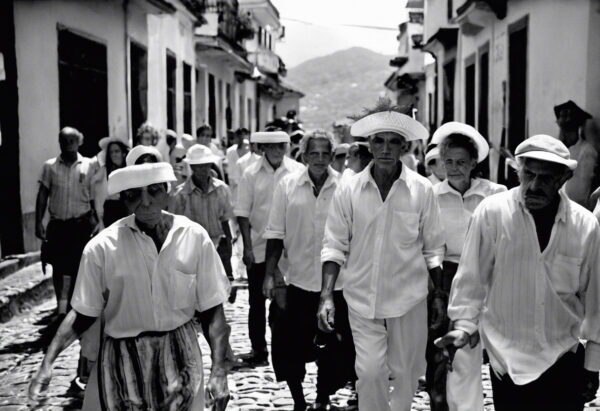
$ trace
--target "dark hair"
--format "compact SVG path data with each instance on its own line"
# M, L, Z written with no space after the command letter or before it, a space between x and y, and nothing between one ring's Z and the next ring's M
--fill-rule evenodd
M157 163L159 162L157 157L153 154L149 153L146 153L141 155L137 160L136 158L135 165L137 165L147 163Z
M248 129L243 127L239 128L235 131L236 136L245 135L249 134L250 133Z
M446 156L445 155L450 148L461 148L466 150L471 158L477 161L478 159L478 151L477 146L471 138L461 134L454 133L446 137L439 146L440 154L442 158Z
M371 152L369 151L368 147L362 144L352 143L350 146L349 150L355 151L355 152L351 154L355 154L362 160L372 160L373 156ZM352 149L356 148L356 150Z
M105 155L105 164L107 172L107 177L113 171L117 169L121 168L125 166L125 157L128 152L128 147L124 144L120 142L116 141L112 141L107 145ZM111 158L109 154L110 148L112 144L117 144L120 148L123 153L123 159L120 167L113 163Z
M196 133L196 137L197 137L203 132L206 130L212 132L212 128L209 124L205 124L197 128Z

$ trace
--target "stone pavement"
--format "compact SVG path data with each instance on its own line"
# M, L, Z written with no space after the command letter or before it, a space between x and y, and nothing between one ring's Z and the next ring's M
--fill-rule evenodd
M49 398L42 404L29 403L26 395L28 383L42 359L42 351L47 345L54 330L48 321L55 307L54 299L47 299L42 303L5 324L0 324L0 409L5 411L34 409L53 410L65 409L70 410L79 409L82 401L79 393L69 389L76 373L79 345L75 342L56 360ZM254 369L246 368L233 372L229 377L229 385L233 397L228 409L235 410L291 410L292 401L284 385L276 382L272 369L268 366ZM250 350L247 334L247 290L239 290L236 302L225 306L226 315L232 327L231 344L235 353L244 353ZM309 364L305 387L309 402L314 401L315 395L316 368L314 364ZM413 410L429 410L429 397L423 392L418 392L413 403ZM493 410L488 370L483 368L486 410ZM204 357L205 374L207 377L210 364L209 350L204 337L199 337ZM349 394L348 390L340 390L333 400L335 406L345 406ZM600 400L596 399L595 405L585 410L600 410Z

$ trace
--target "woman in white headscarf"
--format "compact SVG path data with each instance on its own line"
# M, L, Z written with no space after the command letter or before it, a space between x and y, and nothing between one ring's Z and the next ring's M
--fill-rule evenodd
M471 126L457 122L449 122L441 126L433 135L431 144L437 144L446 173L446 179L434 186L434 191L439 203L446 247L443 265L443 288L448 294L457 269L466 235L471 214L483 199L489 196L506 190L505 186L497 184L485 179L473 177L476 166L486 158L490 149L483 136ZM446 362L439 348L435 347L433 343L436 336L444 335L447 329L440 329L430 334L427 352L427 377L433 411L441 409L472 411L483 411L483 397L481 380L482 344L477 341L472 341L472 347L456 354L453 364L454 370L448 374L446 383Z

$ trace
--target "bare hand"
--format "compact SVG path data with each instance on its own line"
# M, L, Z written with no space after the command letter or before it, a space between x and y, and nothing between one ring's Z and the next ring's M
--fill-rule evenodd
M439 297L435 297L431 302L432 316L432 320L430 328L432 330L437 330L442 327L445 321L447 313L446 312L446 305L443 299Z
M40 224L36 224L35 231L35 233L36 237L43 241L47 240L46 239L46 231L44 226L41 222Z
M279 307L280 309L285 310L287 306L287 287L285 286L275 286L273 290L272 291L272 295L274 300Z
M318 319L318 326L321 331L328 333L334 332L335 320L334 322L335 312L335 306L332 295L321 299L317 315Z
M582 395L584 402L588 402L593 400L596 396L596 392L598 391L599 383L599 373L591 371L584 369L583 372L583 380Z
M273 275L271 274L266 274L263 283L263 295L268 299L269 299L273 298L274 280Z
M206 408L215 407L211 409L218 411L225 410L230 398L230 393L228 388L227 377L226 373L222 372L216 373L212 372L210 376L205 392Z
M255 262L255 258L252 250L244 248L243 256L242 260L245 265L249 270L251 267Z
M42 362L42 365L32 380L29 386L28 393L29 398L34 401L38 401L46 397L48 387L52 377L52 373L51 369L47 369Z
M444 348L444 353L448 358L448 370L452 372L452 363L457 349L464 347L470 341L470 337L468 333L464 331L460 330L452 330L440 338L436 339L434 343L437 347Z

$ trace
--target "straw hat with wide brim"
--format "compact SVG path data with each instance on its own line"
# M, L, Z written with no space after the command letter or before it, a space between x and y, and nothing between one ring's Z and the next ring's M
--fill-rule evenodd
M190 165L212 164L216 164L220 161L219 157L213 154L212 150L208 147L199 144L195 144L188 149L185 160L184 161Z
M128 166L135 165L135 162L142 156L146 154L150 154L155 156L159 162L163 161L162 154L158 150L158 149L153 146L147 146L139 145L131 149L126 157L126 165Z
M404 137L406 141L425 140L429 137L429 133L423 125L411 117L407 115L393 111L385 111L371 114L364 117L354 123L351 127L350 131L353 136L362 137L367 137L378 133L387 132L391 132L399 134Z

